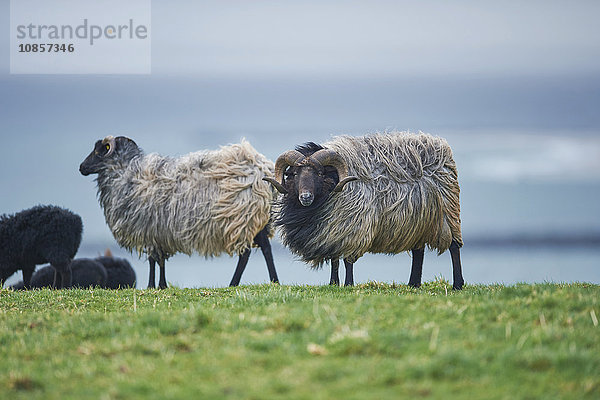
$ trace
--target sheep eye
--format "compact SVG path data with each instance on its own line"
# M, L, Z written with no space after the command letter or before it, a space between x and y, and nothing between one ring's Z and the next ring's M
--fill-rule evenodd
M105 144L105 148L107 152L108 151L110 150L110 144Z

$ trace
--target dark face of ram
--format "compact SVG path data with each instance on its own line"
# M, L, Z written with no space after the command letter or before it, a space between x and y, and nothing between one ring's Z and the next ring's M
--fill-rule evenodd
M296 199L302 206L307 207L311 206L316 199L318 204L325 197L333 190L339 180L337 172L332 166L322 167L308 164L300 166L289 166L284 175L284 180L283 184L288 193L288 197Z
M359 178L348 175L348 165L339 154L333 150L310 143L298 149L305 151L291 150L281 155L277 160L275 166L275 178L266 177L265 180L273 184L278 191L282 193L290 200L297 199L297 203L304 207L309 207L314 204L321 204L332 191L337 192L341 191L346 183ZM310 147L317 147L318 151L310 151Z
M122 136L118 137L108 136L102 140L98 140L95 144L94 149L81 164L79 169L81 174L85 176L101 172L106 166L109 161L118 157L122 158L124 154L139 151L138 147L133 140Z

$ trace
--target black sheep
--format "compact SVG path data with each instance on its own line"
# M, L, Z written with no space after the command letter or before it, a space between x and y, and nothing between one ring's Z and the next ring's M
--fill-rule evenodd
M55 287L69 287L72 281L70 264L79 247L83 228L81 218L68 210L54 206L38 206L10 215L0 215L0 284L19 269L23 271L24 288L28 288L36 265L49 262L56 272L54 280Z
M16 291L17 290L24 290L25 288L23 280L21 280L16 283L8 287L11 289Z
M136 283L136 274L129 262L123 258L114 258L108 249L104 256L98 257L95 260L101 263L107 271L107 281L104 287L108 289L117 289L122 288L135 287Z
M95 260L83 258L73 260L71 264L72 276L72 288L106 287L107 277L107 271L101 263ZM51 266L47 265L35 271L32 276L30 286L32 289L37 288L53 287L54 277L54 270ZM11 287L14 291L25 288L21 281Z

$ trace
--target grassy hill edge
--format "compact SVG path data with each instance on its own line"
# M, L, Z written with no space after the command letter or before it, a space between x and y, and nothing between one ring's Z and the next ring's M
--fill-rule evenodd
M354 287L259 285L215 289L119 290L82 290L14 292L3 288L0 295L0 392L15 398L182 398L203 396L213 398L415 398L509 398L597 398L600 394L600 330L598 326L600 286L586 283L563 284L467 285L462 292L454 292L447 281L437 280L417 289L401 285L372 282Z

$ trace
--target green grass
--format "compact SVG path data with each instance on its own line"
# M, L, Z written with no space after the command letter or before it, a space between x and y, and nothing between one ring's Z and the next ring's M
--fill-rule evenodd
M242 399L283 398L321 399L408 398L563 399L600 398L600 286L588 284L563 284L467 286L462 292L452 292L448 283L438 280L419 289L374 283L348 288L264 285L228 289L106 290L83 290L14 292L0 289L0 398L45 399L223 398Z

